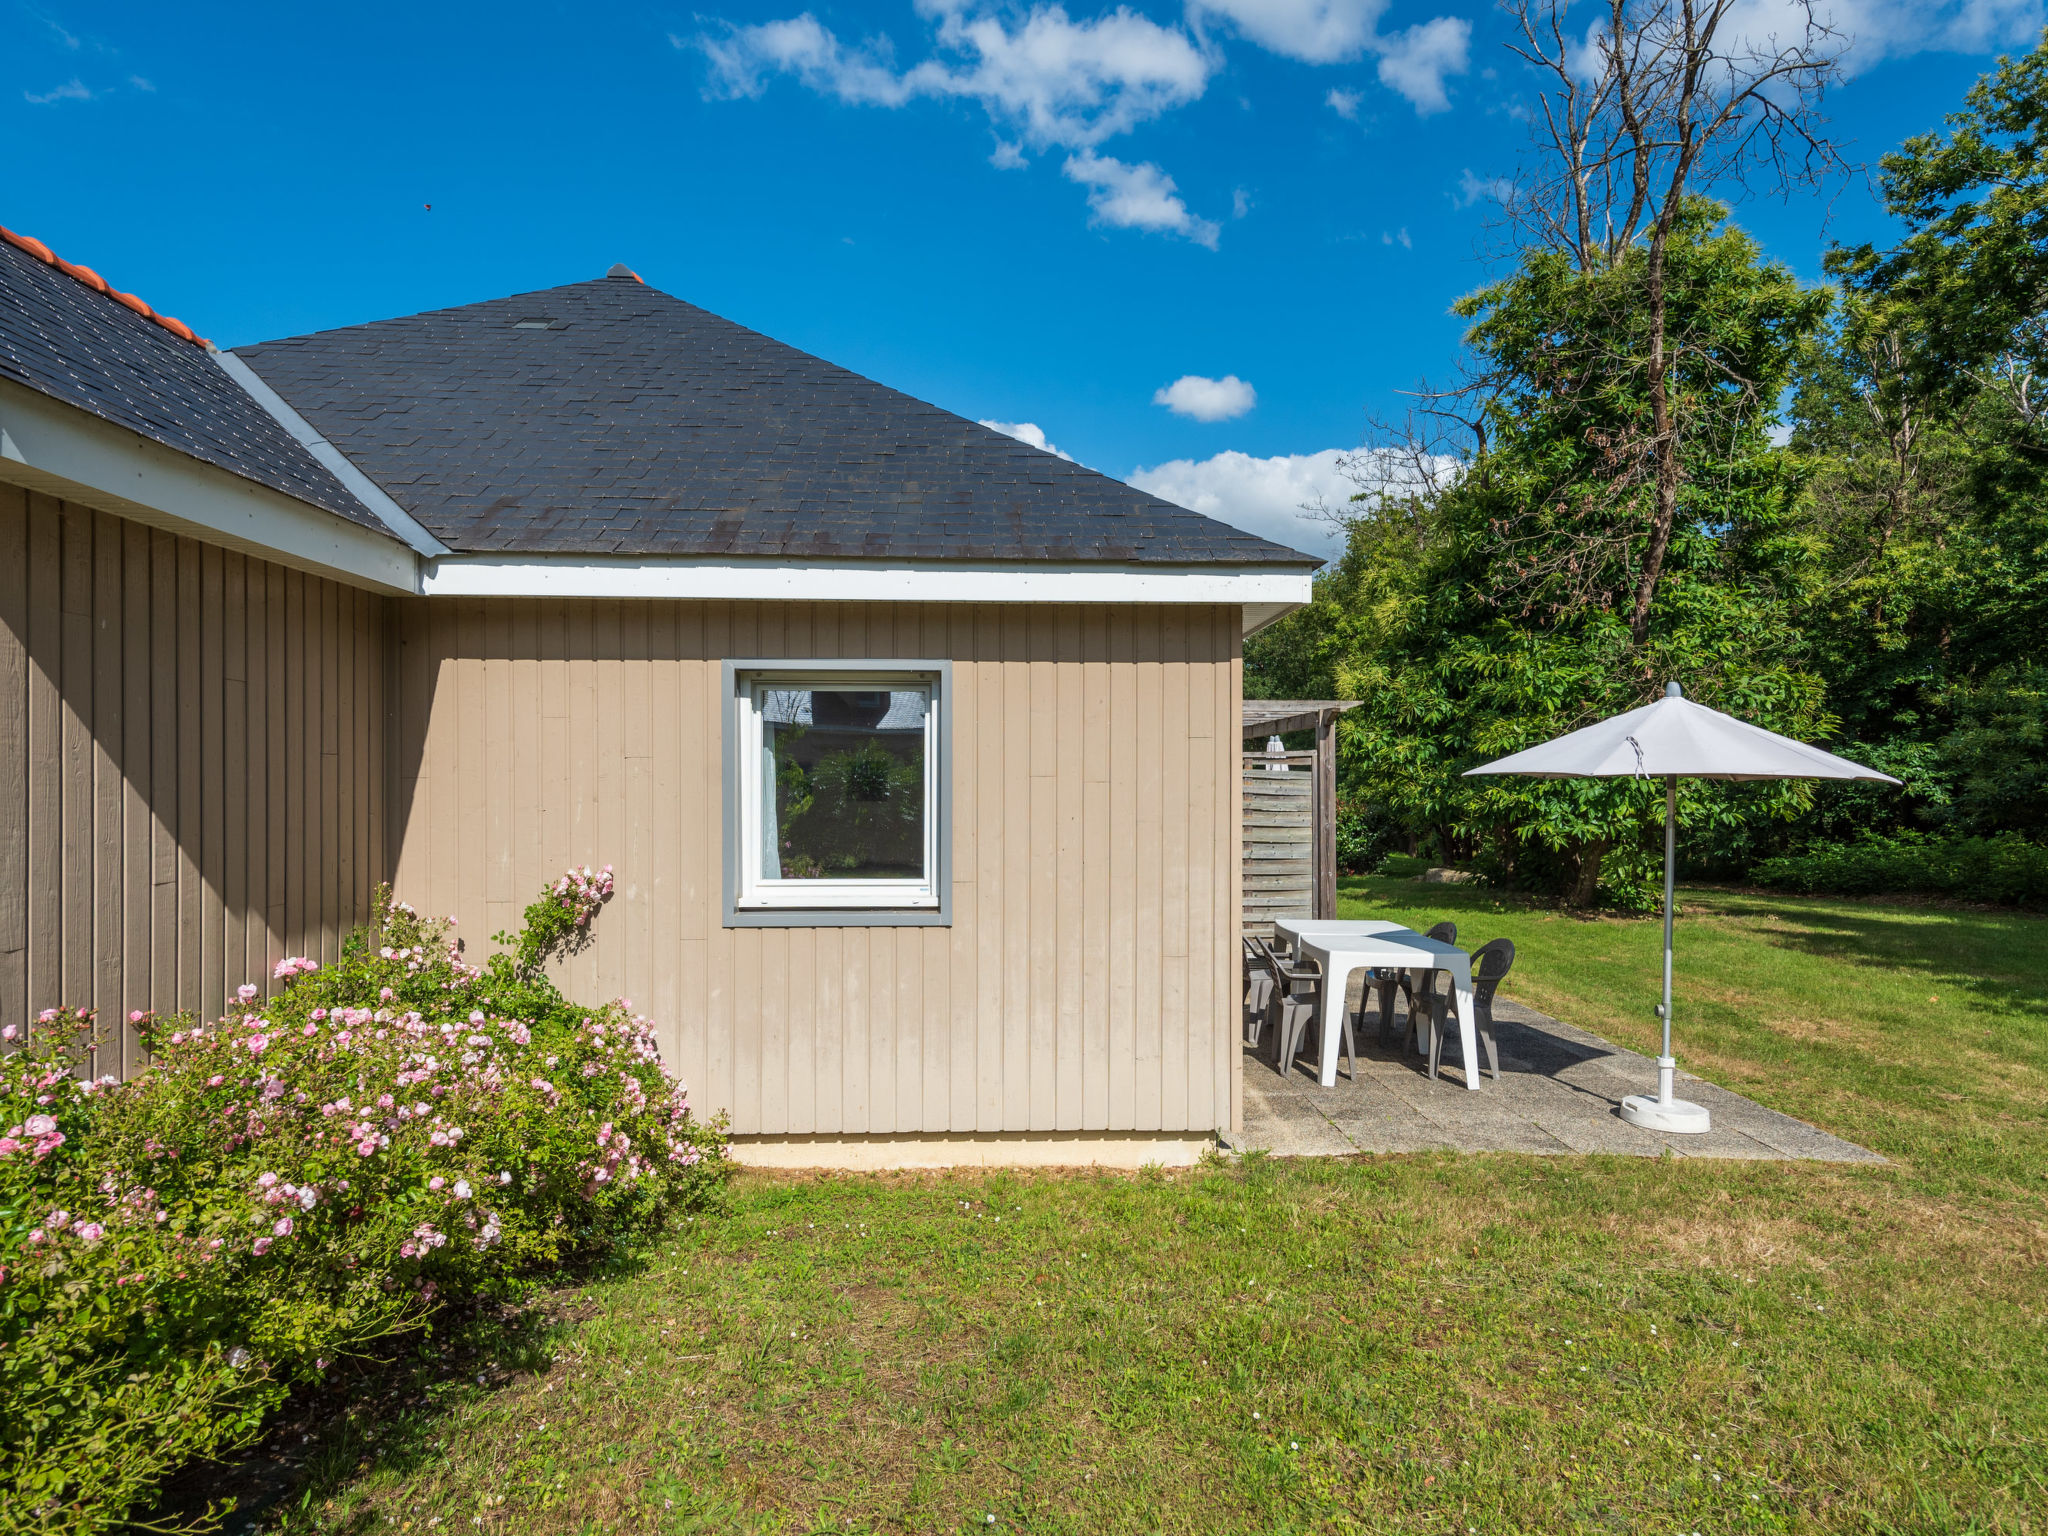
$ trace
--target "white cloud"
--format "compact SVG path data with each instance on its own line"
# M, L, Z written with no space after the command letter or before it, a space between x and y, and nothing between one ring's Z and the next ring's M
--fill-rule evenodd
M1122 7L1093 20L1073 21L1059 4L1038 5L1013 22L1000 13L978 13L956 0L927 0L918 9L938 19L938 55L899 73L886 37L849 48L811 14L748 26L727 23L724 34L670 39L674 45L701 49L712 67L708 92L712 97L758 96L774 73L793 74L809 88L849 103L898 106L920 96L974 99L997 122L1033 147L1089 148L1200 97L1219 62L1176 27L1165 27Z
M94 92L87 88L77 76L55 87L46 92L38 93L24 91L24 100L32 104L52 104L66 100L89 101L94 99Z
M1201 461L1181 459L1134 471L1126 480L1135 487L1238 528L1327 559L1340 553L1344 542L1340 527L1318 508L1342 511L1357 487L1338 468L1347 451L1332 449L1317 453L1260 458L1230 450Z
M1150 162L1135 165L1093 152L1101 143L1199 98L1222 59L1177 27L1163 26L1123 6L1095 18L1075 21L1060 4L1039 3L1022 13L978 9L976 0L918 0L918 12L937 22L935 55L899 72L886 37L849 47L811 14L753 25L724 24L723 33L669 39L676 47L702 50L710 66L705 95L712 98L757 97L775 74L793 75L808 88L850 104L898 107L918 98L967 99L980 105L1001 134L990 159L998 169L1021 168L1027 149L1066 148L1065 175L1086 188L1097 220L1108 225L1174 233L1214 249L1220 227L1190 212L1170 176Z
M1470 22L1461 18L1439 17L1407 29L1381 44L1377 72L1380 82L1408 100L1423 117L1449 109L1450 104L1445 84L1446 76L1466 73L1469 62Z
M1852 76L1879 63L1925 52L1986 52L2002 46L2028 43L2039 35L2044 20L2042 0L1814 0L1812 19L1836 31L1846 45L1839 60L1843 73ZM1734 52L1746 47L1770 50L1795 43L1804 35L1808 14L1803 0L1742 0L1729 11L1717 31L1722 46ZM1574 53L1575 67L1584 75L1595 68L1593 40L1600 27L1593 21Z
M1328 93L1325 99L1326 104L1341 117L1353 121L1357 120L1363 100L1361 93L1332 88Z
M1198 21L1206 16L1229 21L1241 35L1269 51L1312 64L1338 63L1360 57L1375 39L1379 19L1386 9L1387 0L1191 0L1189 11Z
M1189 12L1198 25L1207 19L1226 20L1238 33L1267 50L1311 64L1343 63L1369 56L1378 57L1378 80L1410 102L1424 116L1449 107L1445 77L1465 73L1469 66L1470 22L1460 18L1442 15L1388 36L1378 30L1389 0L1190 0ZM1338 97L1350 94L1332 91L1326 102L1348 118L1356 112L1339 105Z
M1243 416L1255 407L1257 396L1252 385L1233 374L1217 379L1194 375L1184 376L1155 392L1153 403L1165 406L1176 414L1204 422L1217 422Z
M1485 200L1504 207L1512 200L1514 186L1510 179L1502 177L1489 178L1477 176L1467 167L1460 172L1458 189L1452 194L1453 206L1463 210Z
M1135 487L1253 533L1330 560L1344 550L1346 520L1369 511L1368 505L1354 500L1364 480L1373 496L1422 484L1424 476L1454 477L1459 467L1453 458L1435 457L1421 470L1400 450L1361 448L1261 458L1230 450L1204 460L1175 460L1134 471L1126 480Z
M809 12L797 17L745 27L732 27L724 38L695 38L711 65L712 95L726 97L759 96L773 73L792 73L811 89L849 103L896 106L909 100L912 92L892 68L890 45L885 37L850 51ZM670 43L682 48L692 42L671 34Z
M1929 51L1984 52L2006 44L2027 42L2039 34L2043 21L2041 0L1817 0L1814 17L1851 40L1842 66L1851 75L1884 60ZM1722 29L1732 36L1763 44L1773 37L1789 43L1801 35L1805 21L1804 8L1790 0L1746 0L1732 11Z
M1384 231L1381 237L1383 245L1391 246L1397 243L1405 249L1412 249L1412 241L1408 230L1405 226L1396 231Z
M718 20L697 36L669 35L675 48L700 51L709 65L704 90L709 99L757 98L777 76L792 76L809 89L848 104L897 108L919 99L972 100L986 113L998 137L990 162L1002 170L1022 167L1027 151L1064 150L1064 173L1088 189L1097 220L1119 226L1171 232L1214 248L1219 225L1190 212L1170 176L1152 163L1133 164L1098 152L1108 141L1201 98L1226 59L1204 24L1222 22L1259 47L1314 65L1377 58L1379 79L1426 114L1448 107L1445 77L1465 71L1470 28L1463 20L1442 16L1387 36L1377 30L1389 0L1188 0L1185 25L1164 25L1124 5L1077 20L1056 0L914 0L914 10L934 27L931 56L902 68L886 35L846 43L811 12L750 25ZM1363 99L1356 91L1332 90L1326 102L1343 116L1356 118Z
M1853 0L1823 0L1816 8L1822 18L1853 39L1843 67L1852 74L1885 59L1929 51L1984 52L2006 45L2027 43L2038 36L2044 23L2041 0ZM1766 31L1771 13L1788 20L1792 13L1789 0L1753 0L1749 8L1761 13L1759 24L1744 31ZM1790 31L1783 18L1777 24L1780 31Z
M1214 222L1193 215L1177 192L1173 178L1150 162L1133 165L1084 149L1065 160L1062 171L1069 179L1089 188L1088 201L1099 222L1113 226L1176 234L1213 250L1217 246L1221 228Z
M53 18L30 10L29 14L44 25L62 47L72 50L78 50L82 44L79 36L69 31Z
M1074 22L1058 4L1035 6L1012 30L998 14L974 14L958 0L926 0L920 8L940 16L939 45L963 58L955 68L934 60L919 65L906 78L930 93L974 98L993 116L1018 123L1029 141L1039 146L1090 147L1200 97L1218 63L1177 28L1164 27L1123 7L1091 21Z
M985 418L979 424L1073 463L1073 456L1064 452L1048 441L1044 432L1037 424L1029 422L1006 422Z
M1239 187L1233 190L1232 215L1233 219L1241 219L1247 216L1253 206L1252 198L1246 189Z

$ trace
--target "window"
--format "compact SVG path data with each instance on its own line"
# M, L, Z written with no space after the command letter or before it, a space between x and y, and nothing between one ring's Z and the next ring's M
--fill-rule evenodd
M727 924L826 925L849 923L938 923L946 922L945 663L728 663L726 782Z

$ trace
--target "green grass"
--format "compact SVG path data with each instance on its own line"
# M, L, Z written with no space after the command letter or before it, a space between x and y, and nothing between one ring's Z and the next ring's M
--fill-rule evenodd
M1825 898L1682 889L1674 938L1674 1048L1685 1068L1911 1165L1915 1187L1947 1191L1964 1187L2039 1199L2048 1186L2048 919L2035 915ZM1658 1048L1662 926L1657 920L1580 917L1475 889L1375 878L1341 881L1341 915L1387 915L1417 927L1455 919L1464 947L1506 936L1517 945L1516 967L1503 990L1520 1001L1654 1056Z
M1679 1037L1687 1064L1887 1154L1887 1167L1432 1154L1290 1165L1257 1158L1174 1174L743 1177L726 1213L683 1224L622 1268L435 1343L352 1411L312 1404L278 1444L308 1458L302 1489L267 1518L274 1531L1279 1532L2041 1532L2048 1523L2048 1235L2042 1093L2048 1054L2048 921L2021 916L1691 891L1680 926ZM1459 921L1464 942L1508 934L1521 948L1511 993L1616 1039L1652 1045L1656 924L1580 920L1403 880L1347 881L1345 908Z

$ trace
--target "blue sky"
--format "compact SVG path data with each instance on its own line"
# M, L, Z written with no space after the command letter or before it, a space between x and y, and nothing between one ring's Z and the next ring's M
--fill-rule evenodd
M8 167L0 223L40 238L226 346L581 280L624 260L656 286L967 416L1034 426L1064 453L1270 533L1293 530L1293 505L1332 479L1332 454L1358 444L1368 413L1399 413L1401 390L1447 369L1459 331L1446 306L1488 275L1488 205L1470 190L1516 167L1528 81L1504 50L1502 18L1477 0L1196 0L1191 4L975 5L964 0L568 5L501 0L494 5L16 5L0 14L0 117ZM1836 20L1857 42L1829 112L1852 157L1866 162L1939 120L2001 48L2026 47L2041 27L2041 0L1834 0ZM1737 216L1798 272L1817 278L1823 240L1885 237L1869 188L1855 180L1825 199L1743 205ZM1785 0L1745 0L1762 18Z

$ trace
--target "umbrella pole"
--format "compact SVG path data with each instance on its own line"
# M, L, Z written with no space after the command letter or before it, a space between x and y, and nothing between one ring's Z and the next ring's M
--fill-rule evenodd
M1665 1103L1673 1101L1672 1076L1675 1065L1671 1045L1672 1021L1673 933L1675 897L1675 829L1676 777L1666 776L1664 881L1663 898L1662 1003L1659 1012L1662 1023L1662 1048L1659 1066L1659 1100Z
M1675 905L1676 776L1667 775L1665 803L1665 856L1663 906L1662 1001L1657 1011L1662 1023L1662 1052L1657 1062L1658 1086L1655 1099L1633 1094L1623 1099L1620 1114L1625 1121L1645 1128L1678 1133L1705 1133L1712 1125L1706 1108L1674 1097L1675 1060L1671 1044L1673 957L1673 928Z

